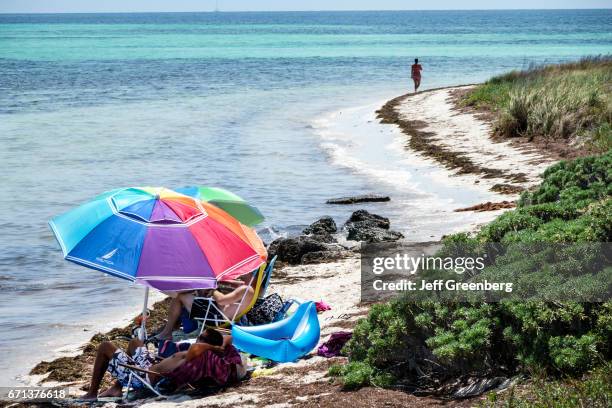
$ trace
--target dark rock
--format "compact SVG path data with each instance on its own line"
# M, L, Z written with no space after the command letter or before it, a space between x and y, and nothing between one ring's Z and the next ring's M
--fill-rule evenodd
M351 253L350 251L340 250L328 250L324 251L317 251L308 253L302 256L302 264L312 264L330 262L336 261L340 259L344 258L350 255Z
M383 228L367 226L364 223L361 222L357 223L353 223L347 226L347 230L348 234L347 239L357 241L363 241L371 243L376 242L383 242L396 241L404 237L400 232L384 229Z
M385 196L370 194L365 195L361 195L357 196L345 197L330 199L325 202L328 204L344 204L342 205L368 202L386 202L390 201L390 196Z
M331 216L325 216L311 224L306 228L303 231L304 234L313 235L326 235L338 232L337 231L337 227L335 222Z
M394 241L403 238L402 234L396 231L389 230L390 226L389 219L378 215L369 213L365 210L359 210L354 212L344 226L348 234L346 239L357 241L373 242Z
M312 237L302 235L294 238L279 238L272 242L268 250L269 257L270 259L276 255L278 260L284 262L291 264L300 264L304 255L308 253L328 250L328 245L324 242L320 242Z
M325 243L333 243L337 242L336 238L330 234L326 233L324 234L310 235L310 237L317 241Z
M389 219L376 214L372 214L365 210L358 210L353 212L351 216L348 220L346 224L359 222L363 222L370 226L386 229L389 229L390 225Z

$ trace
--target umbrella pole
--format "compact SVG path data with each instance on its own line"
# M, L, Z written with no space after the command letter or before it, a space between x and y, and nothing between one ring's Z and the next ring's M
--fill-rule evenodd
M149 288L147 285L145 288L144 304L143 306L142 315L141 328L139 332L139 336L138 336L141 341L145 341L147 337L146 328L145 323L146 325L146 320L148 312L148 306Z

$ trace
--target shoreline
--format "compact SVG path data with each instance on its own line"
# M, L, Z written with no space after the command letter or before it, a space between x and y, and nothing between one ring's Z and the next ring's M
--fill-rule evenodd
M456 93L470 89L478 84L468 84L430 89L414 93L408 93L389 100L376 113L381 123L395 125L409 138L407 147L429 159L433 160L459 176L466 175L478 176L484 181L489 181L490 191L510 196L515 196L523 191L525 185L530 186L537 182L541 170L556 161L539 148L537 152L533 145L519 146L509 141L495 140L491 123L485 120L481 112L467 108L458 106ZM497 163L491 167L491 153L496 160L507 160L509 156L513 159L512 163ZM424 100L436 98L435 104L430 105ZM517 164L522 168L517 170Z
M363 194L381 194L392 198L384 204L368 203L346 207L355 210L362 208L379 213L391 219L395 228L409 240L418 241L438 239L447 234L475 228L492 220L499 212L492 211L480 212L455 212L455 210L483 203L509 200L513 197L490 191L482 187L473 176L466 174L459 175L443 166L436 161L406 147L407 137L399 127L381 123L375 114L387 100L380 100L376 103L343 108L329 113L317 119L313 128L320 140L320 145L330 161L336 166L346 169L358 177L364 177L372 187Z
M416 94L406 94L387 101L375 114L383 126L396 125L404 136L409 138L406 148L426 160L431 160L455 177L454 183L475 185L492 191L501 197L516 198L517 193L533 184L539 177L538 171L543 163L550 164L545 156L540 157L541 161L530 165L525 173L517 173L511 168L483 166L480 161L492 160L483 151L467 152L462 150L447 137L443 140L439 138L441 130L448 127L448 119L455 125L463 123L464 115L472 117L464 123L468 128L477 123L477 133L469 133L466 137L476 137L478 141L497 146L496 151L512 158L524 156L525 152L505 143L501 143L490 138L490 127L475 113L456 113L453 101L449 99L447 92L468 87L461 85L422 91ZM194 406L205 404L219 406L277 404L288 401L295 406L308 405L309 401L318 403L338 401L339 387L328 380L327 367L335 361L344 361L342 357L331 359L312 357L293 363L279 365L262 375L215 395L184 402L170 399L165 401L144 400L140 403L147 407ZM353 256L336 262L311 265L289 266L276 270L272 277L271 290L280 294L282 298L303 297L305 293L316 295L312 300L323 300L332 306L332 310L319 315L321 326L321 344L333 331L352 328L358 318L368 311L368 306L360 304L359 293L360 266L358 257ZM68 380L76 389L89 379L91 364L97 344L103 340L128 333L129 326L115 328L104 334L95 334L91 341L82 346L82 353L73 357L61 357L51 362L41 362L32 370L31 378L48 386L47 378L55 384ZM400 407L408 403L423 406L437 405L440 401L434 398L420 397L391 390L368 389L341 395L344 401L359 400L365 392L373 402L396 401ZM446 122L420 121L415 118L415 104L433 98L435 103L418 113L427 116L446 112ZM155 303L147 325L149 332L158 326L165 316L168 298ZM484 221L512 207L494 208L480 218ZM507 184L517 189L492 190L496 184ZM481 224L465 225L464 232L471 232L479 228ZM474 398L457 402L468 406L473 405ZM439 231L440 236L454 231ZM455 128L456 134L462 137L460 129Z

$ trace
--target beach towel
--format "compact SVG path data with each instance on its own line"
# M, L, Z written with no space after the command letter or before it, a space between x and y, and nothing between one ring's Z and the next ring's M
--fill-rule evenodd
M352 336L352 332L342 331L332 333L328 341L323 344L318 348L317 353L320 356L328 358L339 356L344 345L350 340Z
M178 388L188 384L195 385L200 384L210 380L219 386L226 385L237 380L235 366L242 363L240 355L235 347L228 345L222 355L209 350L197 357L181 365L171 372L167 377Z

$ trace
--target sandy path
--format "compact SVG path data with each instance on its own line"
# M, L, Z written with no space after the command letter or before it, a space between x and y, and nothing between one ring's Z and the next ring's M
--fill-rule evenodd
M419 132L427 133L429 142L447 150L458 153L480 167L497 170L506 175L517 174L523 174L526 179L521 181L511 180L501 177L490 177L485 178L476 174L471 175L474 180L478 179L485 185L491 187L496 184L501 183L513 184L518 186L529 187L539 182L541 173L554 161L538 152L530 146L520 147L513 146L510 142L495 142L491 139L492 129L490 124L480 119L471 113L461 112L454 107L451 93L457 89L467 90L471 87L448 88L422 92L418 94L406 96L395 108L401 119L418 124Z

